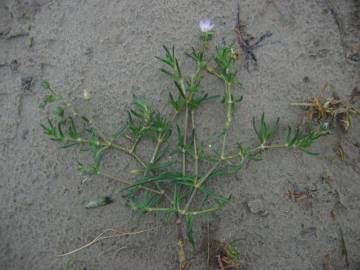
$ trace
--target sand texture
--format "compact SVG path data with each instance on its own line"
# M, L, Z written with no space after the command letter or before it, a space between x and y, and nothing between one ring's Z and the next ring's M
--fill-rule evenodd
M152 216L140 217L125 206L119 191L120 185L100 177L93 177L84 182L76 169L77 161L86 159L75 150L60 150L43 134L39 124L47 115L38 108L42 92L40 81L45 78L62 94L80 108L83 89L89 89L93 95L92 115L108 135L125 119L133 94L146 96L155 106L162 108L170 90L175 91L172 82L159 72L160 62L153 57L162 55L162 45L175 45L182 64L189 59L182 53L198 43L198 20L209 17L215 21L218 35L215 43L235 41L234 27L237 1L219 0L66 0L60 1L38 0L0 0L0 265L1 270L99 269L104 270L176 270L176 229L172 226L139 236L108 240L68 257L56 257L56 255L77 248L108 228L133 229L149 227L156 219ZM360 118L356 117L351 130L346 135L336 131L312 147L320 156L310 156L297 152L282 150L265 153L263 161L251 163L236 177L214 181L213 187L223 194L232 194L232 203L208 219L219 240L235 240L241 256L241 269L274 270L295 270L323 269L323 257L328 254L335 269L360 270ZM272 33L255 52L258 59L258 66L248 71L239 62L239 77L244 87L235 91L245 97L236 112L235 127L231 130L230 143L254 141L251 118L265 112L269 119L281 118L280 134L285 135L287 125L302 122L304 111L289 104L318 94L325 83L330 85L329 93L345 97L356 87L360 86L360 57L348 59L353 47L360 43L360 1L354 0L241 0L241 17L248 33L256 37L268 31ZM198 118L204 119L199 125L206 144L213 144L224 121L224 113L220 104L210 103L200 111ZM191 269L206 270L206 252L201 251L201 242L207 239L206 218L197 222L195 228L197 245ZM135 166L130 158L110 154L107 158L107 168L122 177L128 176L127 171ZM84 207L89 200L107 194L115 200L107 207L89 210ZM308 198L300 201L287 200L284 195L294 184L307 191ZM222 94L223 84L215 79L208 79L202 86L211 94ZM347 158L341 161L334 151L340 142ZM335 210L336 220L330 214Z

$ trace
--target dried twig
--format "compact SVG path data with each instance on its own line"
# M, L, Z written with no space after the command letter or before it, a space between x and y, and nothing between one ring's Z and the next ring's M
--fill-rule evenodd
M78 248L66 253L57 255L57 256L61 257L70 255L78 252L98 242L106 239L124 236L135 235L147 232L152 231L160 227L161 226L152 227L152 228L136 231L121 231L113 229L106 229L91 241L84 245ZM127 247L125 246L120 248L123 249ZM107 235L108 233L112 233L111 235Z
M291 105L296 106L300 106L306 109L306 122L310 123L314 120L323 124L328 124L330 125L338 123L342 127L344 131L348 131L351 126L352 122L352 115L360 115L360 110L354 106L355 99L359 93L354 89L351 95L349 100L340 98L334 94L328 97L324 97L324 93L328 85L325 85L322 89L320 95L316 96L310 98L304 102L296 103L291 103Z
M256 68L257 64L257 58L254 52L254 50L261 46L261 43L267 38L272 36L272 32L268 31L264 34L261 35L257 40L245 33L244 26L241 22L240 17L240 4L238 1L237 8L237 13L235 29L234 30L237 35L237 41L239 46L243 52L244 53L245 65L246 68L249 72L249 66L251 62Z
M346 54L347 49L348 51L348 46L344 40L344 35L345 35L343 23L341 19L339 17L331 1L332 0L325 0L327 6L330 11L331 15L333 16L334 20L339 32L339 36L341 44L342 45L345 57L347 57Z

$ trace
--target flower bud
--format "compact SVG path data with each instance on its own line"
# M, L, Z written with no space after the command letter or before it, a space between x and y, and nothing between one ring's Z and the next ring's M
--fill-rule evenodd
M130 172L131 174L136 175L142 175L144 171L142 169L134 168L136 169L132 169Z

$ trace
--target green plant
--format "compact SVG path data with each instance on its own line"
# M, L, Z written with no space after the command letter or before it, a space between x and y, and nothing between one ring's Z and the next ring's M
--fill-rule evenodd
M258 141L255 146L238 144L230 151L227 142L237 104L242 101L242 97L237 95L240 84L237 78L236 62L239 54L233 44L217 46L213 53L208 48L208 44L214 37L212 30L213 24L207 23L201 34L202 49L193 49L188 55L194 62L195 70L188 76L181 68L174 47L170 48L164 46L165 57L157 58L165 65L159 69L172 80L176 91L169 93L169 105L173 112L169 115L163 115L142 98L133 96L133 109L129 111L125 122L109 136L99 128L91 117L78 111L51 87L48 81L43 81L41 85L47 93L40 107L44 108L50 103L56 103L53 117L48 119L42 126L44 133L63 148L78 146L89 152L93 159L91 164L79 164L78 168L81 174L92 176L96 175L119 181L126 186L122 190L128 206L135 211L142 213L159 213L176 224L178 231L178 247L179 269L183 270L189 267L184 248L187 242L195 245L193 234L193 223L198 216L212 213L223 208L232 198L221 194L211 188L211 182L218 178L235 175L250 161L260 160L264 151L276 148L294 148L310 154L309 147L320 137L328 134L327 128L321 127L319 131L311 130L305 133L297 129L294 133L289 126L287 137L283 144L271 144L278 131L280 123L278 118L274 123L266 122L264 112L259 123L253 118L253 125ZM210 152L203 147L198 137L196 113L198 109L218 97L210 96L202 89L201 84L206 75L215 76L224 83L221 102L225 110L224 126L220 132L218 147ZM132 157L139 166L130 172L135 176L132 180L122 179L106 171L102 165L104 154L112 149ZM146 159L139 154L137 146L148 139L154 144L152 154ZM179 157L179 161L166 161L165 157L170 155ZM90 102L91 97L87 90L84 95L85 102ZM181 126L177 124L181 115L184 119ZM172 143L175 136L176 144Z

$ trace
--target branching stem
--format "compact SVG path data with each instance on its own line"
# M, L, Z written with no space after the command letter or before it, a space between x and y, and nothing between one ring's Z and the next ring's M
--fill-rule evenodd
M185 206L184 211L187 211L189 208L196 195L197 191L213 172L215 171L222 161L226 160L225 153L227 134L232 122L232 108L233 104L231 90L231 84L227 82L225 82L225 93L226 97L225 100L227 104L226 105L226 119L224 129L224 131L222 147L220 160L216 162L213 166L199 181L195 183L194 188L190 196L190 197Z
M146 165L142 158L138 156L135 152L133 152L130 150L118 144L112 143L111 142L110 146L128 155L132 157L137 161L145 168L146 168Z
M193 200L194 199L198 189L200 189L200 188L205 181L210 177L213 172L217 169L221 162L221 160L220 160L216 162L205 175L200 180L199 178L199 182L195 185L193 190L188 201L187 202L184 208L185 213L189 208Z
M96 131L99 136L104 142L105 144L110 146L127 154L131 156L137 161L144 167L146 167L145 163L144 162L134 151L129 150L122 146L111 141L111 140L107 139L106 135L102 132L100 128L98 128L95 122L92 118L86 117L82 114L75 110L71 103L66 100L63 96L58 95L54 89L50 88L49 87L49 91L53 94L57 96L60 96L63 101L65 105L70 111L73 117L84 117L89 120L88 121L89 125ZM89 140L81 139L80 143L90 143L90 141Z
M164 136L163 134L159 134L158 136L156 145L153 153L149 163L149 166L153 165L155 161L156 157L161 146L164 141ZM168 200L171 204L172 200L168 194L166 192L159 184L160 183L156 183L156 186L160 193L164 195L167 200Z
M163 142L163 136L160 134L157 139L157 141L154 151L150 160L150 164L152 165L154 163L159 150Z

